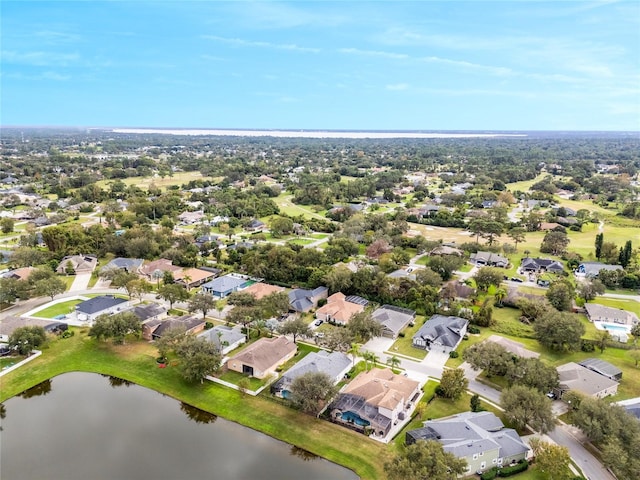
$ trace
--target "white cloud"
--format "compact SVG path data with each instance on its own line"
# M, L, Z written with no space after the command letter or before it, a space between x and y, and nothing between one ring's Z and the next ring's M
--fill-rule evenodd
M77 63L80 59L80 55L76 53L61 53L38 51L25 52L7 51L2 51L0 54L0 59L3 63L28 65L33 66L66 66Z
M385 89L392 91L404 91L409 89L409 85L406 83L399 83L397 84L392 84L386 85Z
M236 46L243 47L253 47L292 51L308 53L319 53L322 49L314 48L302 47L295 44L283 44L260 41L253 41L236 38L230 38L211 35L203 35L201 38Z
M344 54L350 54L362 56L367 56L380 57L394 59L407 59L410 57L406 54L392 52L371 50L364 50L353 48L341 48L337 51Z

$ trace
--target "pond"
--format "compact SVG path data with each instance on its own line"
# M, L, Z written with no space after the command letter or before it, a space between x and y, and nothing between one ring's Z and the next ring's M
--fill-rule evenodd
M207 413L158 393L116 378L86 373L68 373L45 382L4 403L0 449L0 479L9 480L45 478L49 480L98 479L148 479L193 480L208 479L235 480L262 479L349 480L358 478L353 472L307 452L250 429Z

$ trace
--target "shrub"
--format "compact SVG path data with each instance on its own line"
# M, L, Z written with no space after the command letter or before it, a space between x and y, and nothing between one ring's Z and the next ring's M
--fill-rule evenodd
M70 330L66 330L61 334L61 338L69 338L74 336L75 334L75 332Z
M469 337L466 333L463 337L463 340L468 340L469 338Z
M588 340L583 339L581 342L581 350L584 352L593 352L595 351L595 347L594 343Z
M458 352L456 351L452 351L449 353L449 357L452 358L458 358L459 356Z
M524 471L528 469L529 464L527 460L521 460L517 465L504 467L499 470L498 476L503 477L508 477Z
M475 326L469 326L468 329L468 333L473 334L480 334L480 328L479 328Z
M404 338L405 336L405 332L400 332L399 335L399 337Z
M319 308L327 304L327 299L321 298L323 299L319 299L317 304L318 308Z
M489 470L485 472L480 476L481 480L492 480L498 476L498 467L494 467Z
M214 324L211 322L207 321L205 324L205 329L208 329L206 330L213 328Z

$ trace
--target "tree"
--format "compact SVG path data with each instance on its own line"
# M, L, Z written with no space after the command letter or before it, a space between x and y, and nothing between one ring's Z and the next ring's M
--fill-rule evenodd
M392 368L390 369L394 370L400 367L401 361L395 354L387 359L387 364Z
M269 223L269 229L272 235L277 238L281 236L290 234L293 230L293 226L294 222L290 218L278 216L273 216Z
M526 239L525 235L526 231L523 227L512 227L507 233L507 234L513 241L515 245L516 250L519 243L523 243Z
M351 333L358 343L365 343L375 337L378 337L382 335L382 325L376 321L371 316L371 314L368 309L353 316L349 321L347 328Z
M511 363L513 363L513 355L506 350L503 346L493 342L487 341L475 344L465 349L463 356L464 360L470 364L474 370L485 370L487 377L496 376L502 376L506 374Z
M355 362L357 357L360 356L361 351L360 349L361 345L357 343L353 342L355 343L351 343L351 345L347 353L351 355L352 355L352 366L355 367Z
M456 480L458 476L466 473L467 465L466 460L457 457L451 453L444 451L440 443L432 440L428 441L419 440L414 444L408 446L392 460L384 465L384 469L389 480Z
M569 468L571 460L567 447L542 441L538 437L531 438L531 445L535 458L535 463L538 469L544 473L546 477L552 480L569 480L574 477Z
M281 334L286 335L292 335L295 344L298 336L306 337L311 336L311 330L308 324L300 317L295 317L297 318L290 319L282 323L279 330Z
M330 376L323 372L315 371L311 371L295 378L291 385L290 389L292 396L291 401L298 407L305 412L310 413L317 413L323 403L325 404L336 395L338 389L334 385L333 380Z
M64 268L65 272L65 274L70 276L76 274L75 269L71 261L67 261Z
M194 382L198 380L202 383L205 377L219 370L222 358L220 353L215 345L201 338L189 335L185 335L175 349L176 354L180 360L181 374L187 381Z
M470 399L470 410L473 412L477 412L481 411L481 402L480 397L478 394L474 394Z
M346 266L342 265L338 265L325 274L324 278L324 282L331 292L339 292L348 289L351 285L351 281L352 273Z
M510 384L524 385L535 389L542 393L546 393L559 386L558 372L554 367L548 366L536 358L526 358L516 357L512 363L508 366L506 376Z
M499 306L502 306L502 301L506 298L508 293L506 289L502 288L498 288L494 294L494 298Z
M16 348L20 355L28 355L33 350L44 343L46 340L46 333L43 327L39 326L26 326L22 327L17 327L10 336L8 343L11 348Z
M4 217L0 220L0 229L3 234L8 234L14 231L15 222L12 218Z
M589 280L585 279L577 285L577 290L578 296L582 298L586 301L593 300L597 295L601 295L605 293L605 287L603 283L598 279Z
M632 241L628 240L625 244L624 248L621 249L619 260L620 264L626 269L630 262L633 256Z
M166 301L170 302L170 309L172 309L175 302L185 301L189 299L189 294L183 286L173 283L169 284L165 284L158 289L158 294Z
M635 366L638 367L638 366L640 362L640 350L635 349L630 351L629 350L629 355L634 361Z
M202 312L203 316L203 320L206 316L207 312L215 308L216 302L212 295L202 292L200 292L193 296L189 301L188 308L189 312L196 312L194 311Z
M124 344L126 336L130 334L139 334L142 329L140 320L132 312L123 312L112 315L104 314L98 317L89 331L89 336L94 336L99 340L112 338L114 344Z
M582 336L585 332L585 327L575 315L569 313L549 311L534 323L534 330L536 337L541 344L552 350L561 351L576 351L580 349Z
M348 351L350 346L354 341L354 337L348 329L339 327L333 327L333 326L323 331L324 336L320 337L317 337L316 342L320 345L326 348L332 352L335 351L339 351L343 352Z
M131 280L125 285L125 289L130 298L133 297L138 297L139 301L141 301L144 294L149 292L152 290L152 286L146 280L142 279L134 279L136 280Z
M611 339L611 336L608 330L598 330L596 333L595 344L600 350L601 353L603 353Z
M570 241L566 233L557 231L548 231L545 235L541 244L540 251L543 253L549 253L553 255L560 255L566 252L566 248Z
M638 338L640 338L640 323L636 323L631 329L630 333L634 338L634 345L638 344L637 343Z
M498 268L490 267L481 267L476 273L473 277L476 283L477 288L482 291L486 292L491 285L499 286L502 281L504 276L504 272Z
M64 293L67 287L65 282L61 279L52 275L51 277L39 280L34 283L34 292L36 296L48 296L53 300L55 296L59 294Z
M176 347L182 340L182 339L186 334L186 329L184 325L180 324L170 328L164 332L160 338L155 343L156 347L161 358L166 359L170 351L174 351Z
M548 289L545 296L551 305L555 307L559 311L571 311L574 294L573 286L567 280L560 280L552 283Z
M523 429L528 425L540 433L547 433L555 428L554 422L555 420L552 412L551 401L542 393L532 388L521 385L516 385L502 391L500 404L504 408L507 419L512 422L517 429Z
M489 245L493 245L496 237L500 235L504 232L504 228L502 223L495 221L484 221L482 236L487 239Z
M476 325L483 327L490 327L493 323L493 309L491 305L486 298L480 309L474 314L473 321Z
M455 369L445 369L442 374L439 388L439 392L443 397L458 400L467 389L468 385L468 381L465 377L464 370L459 368Z
M602 253L602 249L604 237L604 233L597 233L595 237L595 257L599 260L601 257Z

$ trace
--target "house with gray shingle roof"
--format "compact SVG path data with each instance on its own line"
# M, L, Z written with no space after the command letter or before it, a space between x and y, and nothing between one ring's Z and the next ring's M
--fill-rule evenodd
M623 267L620 265L614 265L606 264L598 262L582 262L578 267L576 271L576 276L583 276L589 278L596 278L601 270L614 271L619 270L623 270Z
M130 273L137 273L139 268L143 263L143 259L137 259L117 257L110 261L104 268L106 270L116 269L123 270Z
M582 361L578 364L589 369L612 380L617 381L621 380L623 373L619 368L606 361L596 358L590 358L582 360Z
M572 390L580 393L584 395L596 398L601 398L617 394L618 382L574 362L571 362L557 367L559 378L559 387L553 390L557 397L560 398L568 391Z
M198 335L198 336L215 345L222 354L225 355L246 342L246 335L242 333L240 327L232 327L224 325L217 325L212 328L204 331Z
M79 321L92 322L99 316L105 314L113 314L118 313L124 310L129 306L129 302L125 299L116 297L112 295L104 295L89 299L78 304L75 308L76 316Z
M605 322L621 324L631 326L639 322L638 316L635 313L620 309L592 303L586 303L584 307L590 321L595 322Z
M470 259L471 263L473 263L478 266L489 266L505 268L509 265L509 259L493 252L479 251L479 252L471 254Z
M304 313L309 311L312 309L317 307L319 300L328 298L328 287L321 286L311 290L298 288L290 291L288 295L289 299L290 310L297 312Z
M440 349L444 352L449 352L455 349L462 339L467 330L469 321L460 317L435 315L428 319L416 333L413 338L413 346L425 350Z
M442 444L444 451L452 454L459 458L466 460L468 473L483 472L494 467L505 466L526 458L530 449L521 439L515 430L505 428L501 420L491 412L466 412L437 420L425 421L423 428L406 432L406 444L412 444L419 440L435 440Z
M330 353L322 350L317 352L311 352L290 369L283 373L280 379L271 386L271 393L282 398L289 398L291 393L290 390L292 384L295 379L305 374L312 372L314 373L319 372L327 374L333 381L334 385L344 378L344 375L351 369L351 361L348 356L341 352L334 351Z
M249 285L251 281L249 277L244 275L231 273L215 279L202 285L202 291L204 292L220 298L224 298L233 293Z
M413 310L387 305L383 305L372 313L372 319L381 324L383 328L382 335L387 337L394 338L398 337L399 333L411 323L415 320L416 312Z

